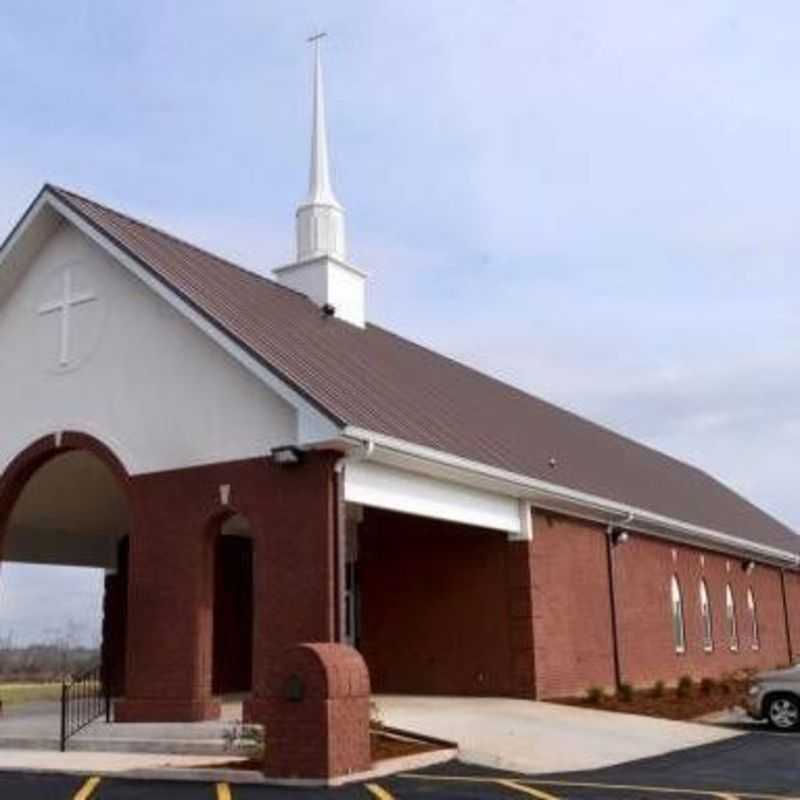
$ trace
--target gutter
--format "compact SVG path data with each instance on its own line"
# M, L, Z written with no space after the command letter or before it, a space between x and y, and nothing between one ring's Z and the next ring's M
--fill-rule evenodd
M586 519L602 522L619 521L619 517L627 518L632 516L634 523L626 526L628 530L675 540L682 542L687 539L737 553L756 555L765 560L794 568L800 567L800 554L746 540L712 529L686 522L633 506L491 466L475 461L352 426L345 426L341 438L345 444L362 446L365 441L371 444L370 456L377 455L398 456L415 466L449 470L454 480L474 486L476 481L484 486L488 484L499 493L532 501L536 506L564 513L564 506Z

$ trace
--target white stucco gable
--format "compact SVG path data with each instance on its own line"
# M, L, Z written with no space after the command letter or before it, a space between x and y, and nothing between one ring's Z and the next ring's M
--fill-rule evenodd
M45 236L35 247L17 247L0 265L0 272L6 271L0 284L0 372L4 389L0 396L0 471L24 448L42 435L74 429L93 435L113 449L131 474L265 455L274 446L296 442L308 424L295 407L240 362L89 235L47 207Z

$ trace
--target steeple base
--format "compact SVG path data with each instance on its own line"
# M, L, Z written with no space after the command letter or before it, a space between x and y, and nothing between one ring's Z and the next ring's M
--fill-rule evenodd
M365 328L366 273L344 262L326 255L277 268L274 272L276 279L283 285L305 294L321 308L330 308L332 315L360 328Z

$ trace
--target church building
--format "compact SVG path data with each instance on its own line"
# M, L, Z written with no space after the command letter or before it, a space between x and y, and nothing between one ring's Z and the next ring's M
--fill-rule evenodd
M590 688L718 676L746 667L771 668L800 656L800 540L793 531L702 471L451 360L370 321L366 272L349 262L344 213L331 184L321 68L316 52L310 193L297 210L297 258L267 279L75 192L49 184L43 187L0 248L0 555L3 561L105 568L103 667L116 696L115 718L126 721L188 721L215 718L222 694L244 693L247 719L265 721L273 663L295 642L348 643L364 656L373 692L550 698L580 694Z

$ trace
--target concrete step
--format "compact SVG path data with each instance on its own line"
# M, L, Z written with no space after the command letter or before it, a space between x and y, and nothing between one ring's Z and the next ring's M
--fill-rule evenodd
M69 740L68 750L74 752L138 753L151 754L229 756L234 757L250 755L251 751L237 748L229 750L220 739L184 739L130 738L112 737L100 738L79 735ZM51 737L31 738L12 736L0 736L0 750L30 750L59 751L60 739Z

